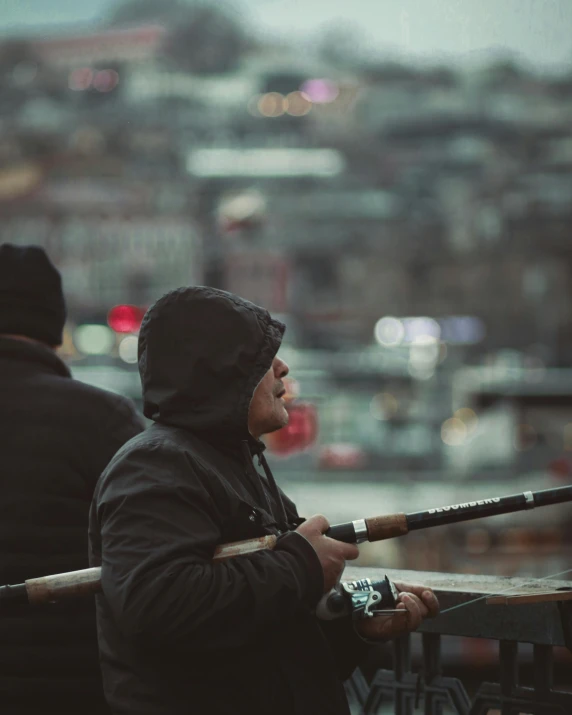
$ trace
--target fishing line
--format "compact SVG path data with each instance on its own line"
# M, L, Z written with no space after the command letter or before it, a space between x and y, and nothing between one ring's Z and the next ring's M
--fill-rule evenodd
M529 584L517 586L513 586L499 592L486 594L477 598L451 607L441 611L439 615L443 615L460 608L471 605L491 597L505 594L523 587ZM530 584L553 578L567 574L572 572L572 568L560 572L536 579L531 579Z

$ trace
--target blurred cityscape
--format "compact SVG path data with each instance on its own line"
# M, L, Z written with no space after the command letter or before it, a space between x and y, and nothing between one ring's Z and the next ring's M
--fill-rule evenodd
M190 284L212 284L262 304L288 324L283 353L292 370L291 428L268 439L277 476L304 512L324 512L332 521L423 508L568 483L572 478L572 174L572 65L557 71L533 71L513 58L487 58L475 67L366 58L344 27L329 31L307 52L287 41L258 35L222 4L185 4L174 0L132 0L115 5L98 24L5 34L0 39L0 241L44 245L62 273L70 310L63 352L77 378L129 395L142 407L136 364L137 330L145 308L169 289ZM409 568L541 576L566 568L572 530L562 511L553 507L549 516L529 514L411 535L404 540L362 549L362 562Z

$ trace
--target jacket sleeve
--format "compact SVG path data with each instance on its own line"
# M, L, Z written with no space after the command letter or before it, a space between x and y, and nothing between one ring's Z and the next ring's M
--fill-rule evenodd
M100 483L96 507L101 537L102 590L120 629L134 641L199 652L244 646L267 627L278 623L304 606L313 608L323 592L322 568L314 549L300 534L290 533L280 538L275 551L264 551L212 564L214 547L221 542L221 512L199 477L199 467L190 463L186 455L173 449L166 455L164 444L147 445L142 449L133 449L114 462Z

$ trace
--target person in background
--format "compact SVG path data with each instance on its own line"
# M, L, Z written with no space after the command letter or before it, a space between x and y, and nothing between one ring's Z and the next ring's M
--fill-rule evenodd
M329 524L322 514L301 520L292 501L277 487L265 457L261 436L284 427L289 419L284 404L286 365L277 355L285 327L265 310L234 295L213 288L193 287L171 291L151 307L144 318L139 337L139 368L143 385L144 413L155 423L119 451L98 481L90 515L90 565L101 566L102 593L96 596L104 689L114 715L232 715L350 715L343 685L372 640L387 639L418 627L423 618L438 613L438 601L430 589L399 584L401 614L368 619L355 631L349 617L326 622L317 619L314 607L339 579L347 559L356 559L359 548L324 536ZM274 550L264 550L212 563L216 545L267 535L279 537Z
M66 310L60 275L42 248L33 246L19 247L5 243L0 246L0 583L19 583L31 578L88 567L87 536L89 506L98 477L121 445L143 430L143 421L126 398L75 381L55 350L61 344ZM109 712L102 694L93 598L33 609L23 607L0 613L0 709L3 715L30 715L42 712L75 715L97 715Z

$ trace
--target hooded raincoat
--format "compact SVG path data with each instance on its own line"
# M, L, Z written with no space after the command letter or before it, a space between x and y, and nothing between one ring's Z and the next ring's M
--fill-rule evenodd
M145 715L228 715L247 712L253 715L345 715L349 712L342 681L351 673L363 645L344 620L321 624L312 612L323 591L322 567L312 546L294 530L300 522L295 506L276 486L263 456L264 444L250 436L247 426L248 410L254 390L271 365L281 343L284 326L259 307L223 291L200 287L179 289L164 296L148 312L140 331L139 360L146 414L155 424L120 450L100 478L92 506L90 522L91 563L102 567L102 594L97 597L98 633L105 694L114 713ZM215 545L273 533L280 536L276 548L213 564Z

